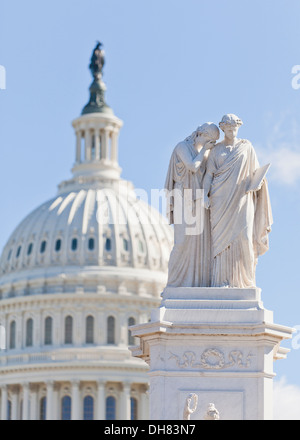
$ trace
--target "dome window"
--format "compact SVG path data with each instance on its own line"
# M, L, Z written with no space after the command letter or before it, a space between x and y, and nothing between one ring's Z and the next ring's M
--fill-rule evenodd
M116 418L116 401L115 397L111 396L108 396L106 399L106 420L115 420Z
M66 395L66 396L63 397L61 401L61 420L71 420L71 406L72 404L71 397Z
M46 244L48 243L44 240L45 241L42 241L40 248L40 253L44 253L46 249Z
M94 342L94 317L90 315L86 318L86 344L93 344Z
M73 319L71 316L67 316L65 319L65 334L64 343L67 344L72 344L73 342Z
M128 240L124 238L123 241L123 248L125 252L126 250L126 253L129 249L129 244Z
M47 401L46 396L45 396L41 398L40 403L40 420L46 420L46 411Z
M11 248L8 254L7 261L9 261L11 257L12 253L12 249Z
M33 243L30 243L28 246L27 250L27 254L28 256L31 255L33 247Z
M106 238L105 247L106 251L111 251L111 240L110 238Z
M113 316L109 316L107 319L107 344L115 344L115 319Z
M44 344L47 345L52 345L52 333L53 321L52 317L50 317L48 316L45 320L45 329Z
M88 249L92 251L93 249L94 251L95 246L95 242L94 238L89 238L88 243Z
M15 320L10 323L10 327L9 344L9 348L11 349L15 349L16 347L16 322Z
M78 242L77 238L73 238L71 244L71 249L72 251L76 251L77 249Z
M61 239L57 239L55 245L55 251L58 252L61 250L61 243L62 243Z
M16 257L17 259L20 255L21 251L21 246L19 246L17 250Z
M83 419L86 420L93 420L94 418L94 401L93 397L88 395L88 396L85 397L83 403Z
M26 347L34 346L33 345L33 320L34 319L30 318L26 321Z

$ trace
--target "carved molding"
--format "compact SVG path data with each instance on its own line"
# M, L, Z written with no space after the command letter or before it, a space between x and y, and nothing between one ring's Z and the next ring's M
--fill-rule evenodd
M253 355L249 352L244 361L244 354L239 350L234 350L230 351L226 357L223 352L218 349L214 348L210 348L205 350L204 350L198 358L195 352L191 351L185 351L182 356L177 355L171 352L169 359L175 359L177 366L183 369L186 368L194 368L215 370L219 370L229 368L235 366L242 368L247 368L250 366Z

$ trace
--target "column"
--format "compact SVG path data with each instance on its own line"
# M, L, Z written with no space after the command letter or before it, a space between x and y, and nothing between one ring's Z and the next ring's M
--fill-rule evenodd
M37 403L38 397L38 385L34 384L32 384L30 388L30 420L37 420L39 419L38 414L38 401Z
M47 381L46 384L47 389L46 400L46 420L53 420L53 403L54 385L54 381Z
M71 414L71 419L74 420L79 420L81 419L80 414L80 393L79 388L80 382L79 380L75 380L73 381L72 382L72 395Z
M11 407L11 420L17 420L18 418L18 390L17 386L14 386L12 389L11 394L12 392Z
M114 130L112 134L111 149L111 161L116 162L118 162L118 146L117 148L118 140L118 131Z
M24 382L22 386L23 390L23 401L22 416L22 420L29 420L29 384L27 381L25 384Z
M76 132L76 162L79 163L81 162L81 143L82 135L81 130L80 130Z
M104 158L108 160L110 160L109 142L110 140L110 131L109 129L105 129L104 132L105 153Z
M90 129L86 129L85 134L85 160L91 160L91 136Z
M95 129L95 160L100 160L100 131L99 129Z
M131 404L130 399L131 389L131 385L128 381L123 383L123 388L121 402L121 407L120 412L121 420L130 420L131 418Z
M105 396L105 381L99 380L98 382L97 399L96 420L105 420L105 415L106 417L105 411L106 413L105 403L106 405Z
M7 385L2 385L1 388L1 420L7 420Z

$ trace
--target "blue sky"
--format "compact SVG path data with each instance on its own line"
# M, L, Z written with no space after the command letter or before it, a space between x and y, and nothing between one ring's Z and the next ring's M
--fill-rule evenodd
M16 225L35 207L55 195L57 184L68 177L75 158L75 138L71 124L88 100L88 90L91 80L88 64L96 39L103 42L106 54L103 78L107 86L106 101L124 122L119 141L119 158L123 171L122 176L147 191L163 186L170 155L175 145L202 123L208 121L219 122L224 113L235 113L244 121L238 136L251 140L258 153L262 165L271 161L269 181L274 220L269 252L260 258L257 273L257 285L262 288L262 298L266 308L273 310L275 323L291 326L300 325L299 256L300 234L299 225L300 203L300 92L292 87L292 67L300 64L300 2L296 0L279 1L233 0L143 0L54 0L50 1L26 0L12 0L0 3L0 64L6 68L6 90L0 90L0 188L1 213L0 244L1 249ZM300 387L300 349L293 348L291 342L285 342L284 346L292 348L286 360L276 362L277 381L284 379L292 387Z

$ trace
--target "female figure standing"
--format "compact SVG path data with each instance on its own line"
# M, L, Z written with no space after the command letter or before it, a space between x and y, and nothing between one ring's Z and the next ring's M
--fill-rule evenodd
M207 287L210 283L210 245L210 235L209 214L201 203L201 197L203 193L203 180L206 168L206 162L210 151L219 137L219 128L214 124L209 122L202 125L190 136L176 146L171 157L165 185L167 192L169 204L167 212L170 224L174 224L174 246L170 256L168 281L167 286L180 287ZM194 233L190 227L189 220L196 213ZM197 206L202 208L196 214Z

